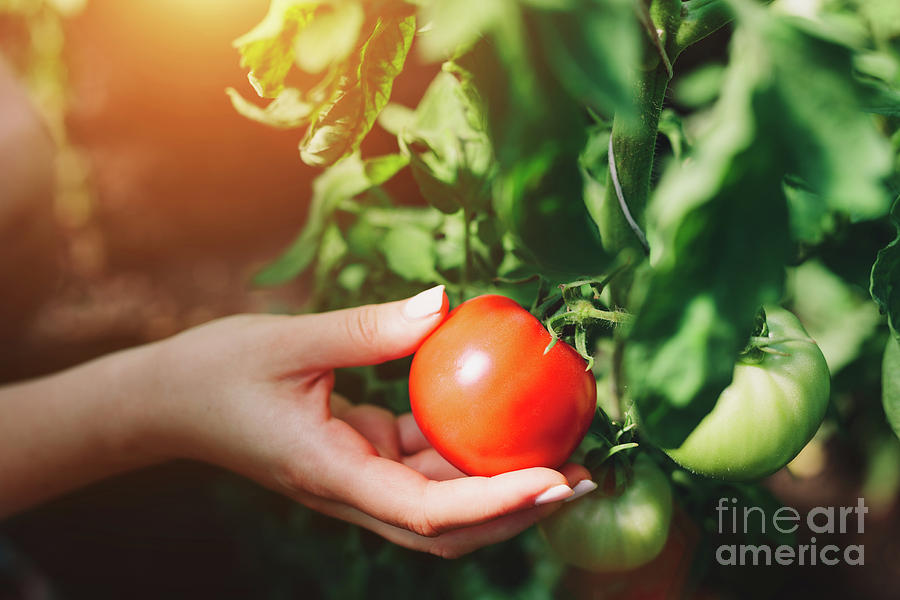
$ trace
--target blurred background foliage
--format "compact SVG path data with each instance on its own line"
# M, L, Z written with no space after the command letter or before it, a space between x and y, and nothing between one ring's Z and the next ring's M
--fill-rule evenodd
M524 251L525 241L544 235L542 219L517 221L514 206L530 196L552 203L557 182L587 191L573 222L598 209L589 199L604 192L611 113L629 110L631 78L627 68L607 70L600 82L582 76L606 64L630 65L639 59L637 30L629 2L607 2L593 22L559 9L585 2L429 2L420 9L438 33L414 40L397 25L398 39L409 53L379 107L339 106L328 101L343 81L326 67L356 61L351 50L373 11L346 6L326 32L310 32L309 47L325 49L294 69L282 87L260 75L249 85L231 42L253 44L282 23L265 19L270 3L157 0L0 0L0 54L34 106L53 145L53 190L38 190L23 214L36 230L10 219L0 223L4 246L25 237L27 252L0 255L4 284L22 291L21 301L2 305L0 382L51 372L118 348L151 341L212 318L241 311L320 310L406 296L437 280L448 285L452 299L498 289L528 305L536 287L495 282L496 273L515 279L538 270L568 277L559 248ZM789 268L783 297L820 344L833 374L832 409L817 437L789 466L758 486L710 486L697 496L695 482L686 483L670 541L661 558L638 572L604 577L566 568L551 557L535 531L453 562L408 552L363 531L306 510L227 473L183 462L115 478L0 523L0 597L516 598L765 597L794 595L892 597L900 586L899 443L885 421L881 400L881 363L889 328L867 292L873 258L896 234L889 221L804 213L811 190L799 184L785 191L793 208L796 266ZM715 568L712 499L728 494L760 506L852 505L862 495L871 508L864 536L841 536L840 544L865 543L865 567ZM718 122L714 107L728 86L732 32L728 27L681 53L661 119L654 184ZM852 38L858 75L876 84L900 84L900 11L893 0L781 0L775 10L814 19ZM337 386L346 396L403 410L406 405L405 363L340 372ZM346 149L350 157L323 174L299 161L317 165L337 159L327 142L344 111L379 111ZM876 123L898 159L900 117L882 109ZM476 42L473 54L444 69L434 60L466 42ZM474 118L466 81L479 84L488 118ZM594 266L603 255L589 231L577 242ZM900 190L897 161L888 183L895 198ZM260 90L274 101L262 107L247 98ZM842 135L845 124L837 114L827 135ZM885 108L891 99L873 95L872 109ZM393 16L400 25L414 12L406 8ZM10 94L0 98L4 112L18 99ZM461 136L443 134L448 118ZM846 159L867 166L864 152ZM279 287L248 287L252 279ZM508 77L496 78L498 60ZM585 103L593 109L586 129Z

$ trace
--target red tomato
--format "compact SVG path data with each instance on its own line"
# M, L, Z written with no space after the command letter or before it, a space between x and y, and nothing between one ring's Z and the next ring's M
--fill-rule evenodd
M583 359L567 344L560 342L544 355L551 336L537 319L511 299L496 295L486 295L469 300L450 312L446 319L422 344L413 359L410 374L410 397L413 415L426 438L445 459L467 474L489 476L513 470L538 466L557 468L566 461L589 429L596 406L596 384Z

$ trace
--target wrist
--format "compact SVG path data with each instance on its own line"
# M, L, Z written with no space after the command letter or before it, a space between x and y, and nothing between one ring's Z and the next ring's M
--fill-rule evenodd
M152 389L152 346L114 354L52 376L0 389L0 482L0 518L74 489L119 473L161 462L168 457L153 440L155 413Z
M112 467L121 471L147 466L176 458L176 454L165 442L165 418L159 363L160 344L151 344L120 352L85 366L89 370L85 375L94 380L105 382L105 389L100 400L98 417L103 423L98 435L100 451L117 463Z

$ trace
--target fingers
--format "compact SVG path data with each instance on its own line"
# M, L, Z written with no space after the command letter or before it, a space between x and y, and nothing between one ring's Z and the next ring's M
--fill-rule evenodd
M574 463L565 463L559 470L566 478L570 486L574 487L580 482L586 480L591 480L591 474L589 470L582 465Z
M311 370L376 364L412 354L421 342L442 320L448 309L448 301L443 286L437 286L409 299L401 301L291 318L283 323L281 331L286 337L280 346L289 349L289 358L305 370Z
M541 519L546 517L559 508L560 504L556 504L532 508L502 517L487 523L467 528L454 530L425 542L425 551L447 558L455 558L486 546L507 540L517 535Z
M423 536L410 531L381 521L355 508L342 503L326 500L316 497L309 497L300 500L305 504L315 510L363 527L392 542L413 550L431 553L446 558L456 558L485 546L501 542L513 537L559 508L559 503L525 510L498 518L489 522L456 530L434 537Z
M568 463L559 469L566 477L570 487L573 489L573 493L570 497L565 499L564 502L571 502L581 497L594 491L598 486L591 478L591 474L589 470L582 465L574 463Z
M411 455L402 457L402 463L432 480L441 481L465 477L464 473L452 465L439 455L437 451L432 448L428 448Z
M412 414L413 413L405 413L397 417L397 427L399 438L400 447L403 454L408 455L414 454L426 449L431 448L430 444L422 433Z
M536 502L557 502L573 494L564 475L560 472L544 468L525 469L490 477L465 477L440 481L431 480L405 465L376 456L357 457L352 465L330 471L328 488L337 499L381 520L426 536L433 536L454 529L475 525L535 506Z
M372 405L353 405L337 394L332 394L331 408L333 416L342 420L351 426L372 444L380 456L396 461L401 459L401 447L395 415L386 409Z

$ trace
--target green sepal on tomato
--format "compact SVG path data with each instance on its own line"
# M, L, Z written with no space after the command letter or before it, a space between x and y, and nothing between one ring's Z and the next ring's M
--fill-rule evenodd
M558 468L567 460L588 431L596 408L596 382L586 363L573 348L564 343L557 343L547 350L551 337L540 321L514 301L500 295L485 295L468 300L451 311L444 321L422 344L414 356L410 370L409 389L412 412L426 439L448 462L469 475L490 476L509 471L532 467Z
M651 561L658 555L666 544L673 511L673 498L671 485L666 475L654 461L645 454L641 454L630 464L617 459L605 461L593 476L599 486L597 490L573 502L565 504L558 510L538 524L539 530L555 553L567 564L595 572L616 572L634 569Z
M757 360L740 360L736 363L732 382L720 395L715 405L679 447L663 449L673 460L693 473L730 481L745 481L758 479L772 474L793 459L812 438L824 418L830 395L830 376L828 367L820 348L813 342L795 315L778 306L765 306L768 337L772 342Z

